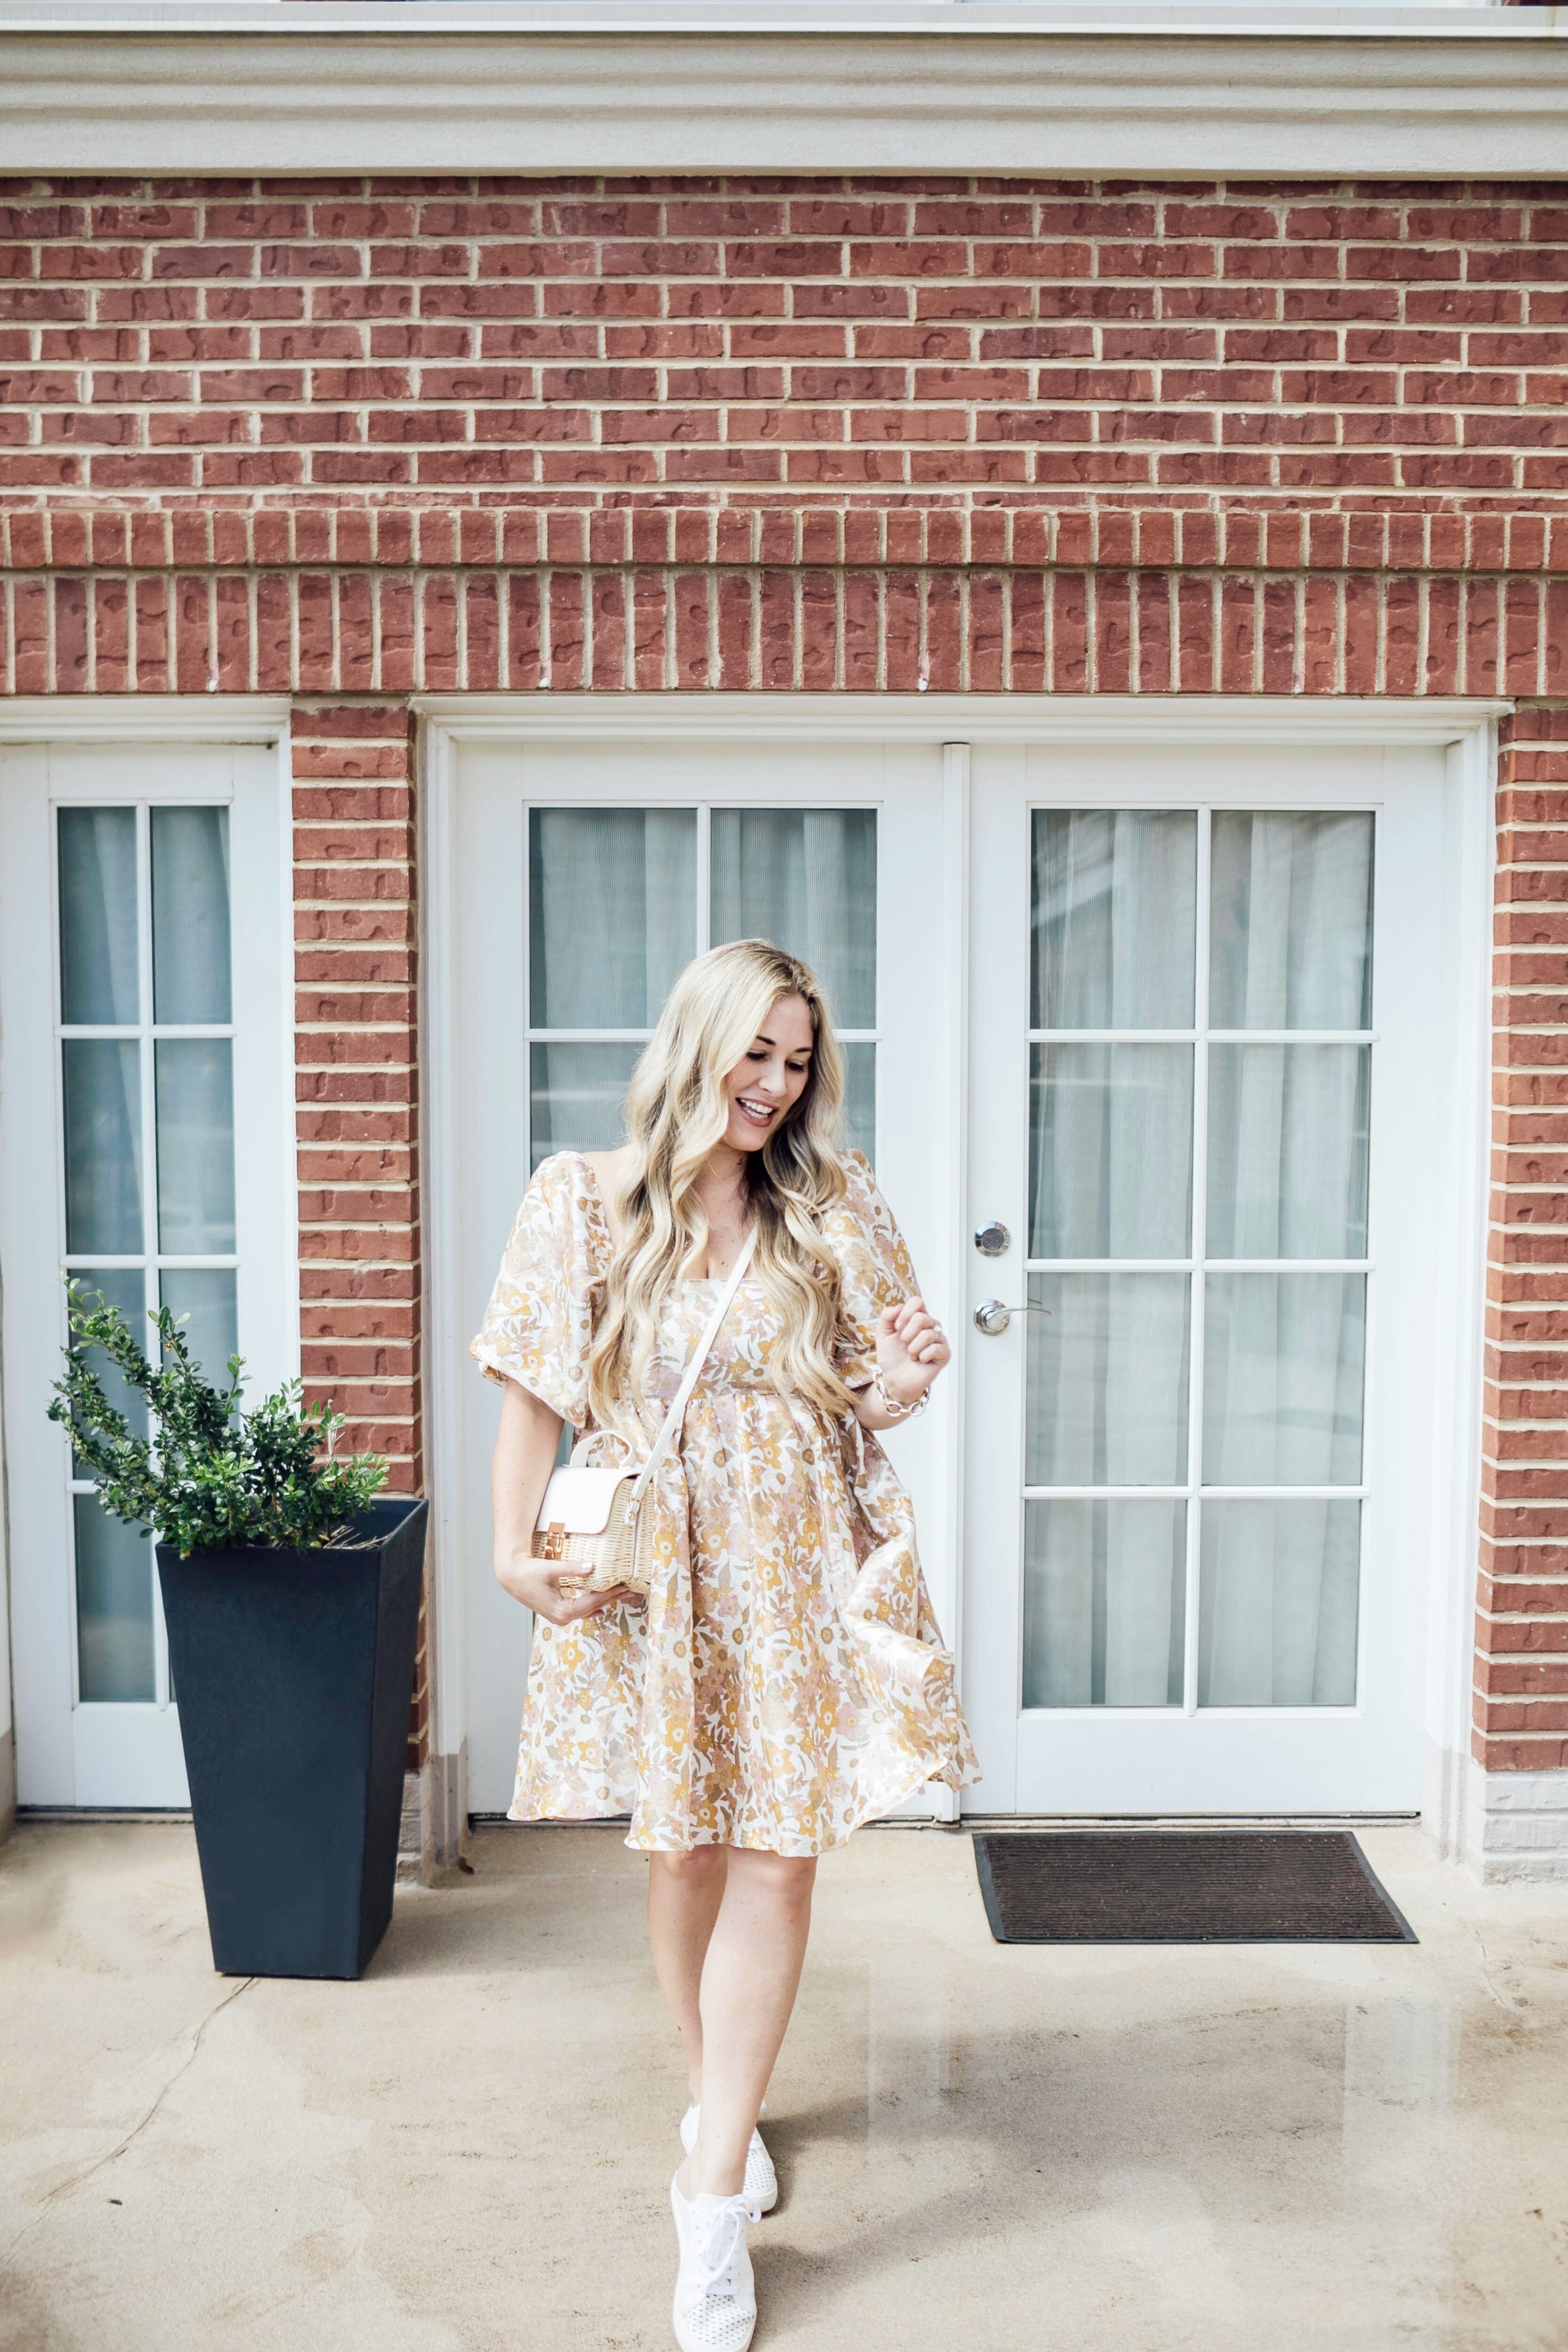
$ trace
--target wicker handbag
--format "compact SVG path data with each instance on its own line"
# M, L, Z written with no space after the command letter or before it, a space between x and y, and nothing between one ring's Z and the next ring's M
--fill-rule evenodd
M754 1246L754 1232L743 1245L709 1322L684 1370L681 1381L641 1471L629 1460L602 1465L595 1457L607 1441L629 1450L613 1433L596 1433L574 1448L570 1464L552 1472L542 1502L531 1547L533 1558L567 1564L572 1573L560 1580L563 1591L604 1591L621 1585L645 1596L648 1588L647 1546L653 1517L640 1508L660 1462L679 1435L689 1400L715 1338L749 1265Z

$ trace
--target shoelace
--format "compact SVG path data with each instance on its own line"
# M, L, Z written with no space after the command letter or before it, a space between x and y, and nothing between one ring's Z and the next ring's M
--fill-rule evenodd
M739 2291L732 2266L742 2245L744 2225L761 2220L759 2209L740 2193L717 2209L706 2212L694 2207L694 2252L699 2290L704 2296L734 2297Z

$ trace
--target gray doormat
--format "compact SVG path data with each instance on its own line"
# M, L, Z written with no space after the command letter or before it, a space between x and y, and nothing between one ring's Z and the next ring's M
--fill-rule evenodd
M1000 1943L1194 1943L1418 1940L1366 1863L1356 1838L1347 1832L1287 1831L1028 1832L976 1833L973 1840L978 1877L993 1937Z

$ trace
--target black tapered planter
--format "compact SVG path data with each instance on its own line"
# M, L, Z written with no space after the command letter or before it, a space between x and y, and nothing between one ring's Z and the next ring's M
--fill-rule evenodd
M227 1974L351 1979L361 1975L391 1919L428 1505L422 1499L384 1496L354 1517L359 1545L301 1552L252 1549L181 1556L166 1544L156 1549L215 1967Z

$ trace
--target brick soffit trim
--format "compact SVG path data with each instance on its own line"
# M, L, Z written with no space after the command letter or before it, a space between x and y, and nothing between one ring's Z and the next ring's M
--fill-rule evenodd
M1034 571L629 567L395 573L364 570L0 576L0 675L9 694L408 693L599 690L1230 694L1557 698L1568 695L1568 578L1094 569Z

